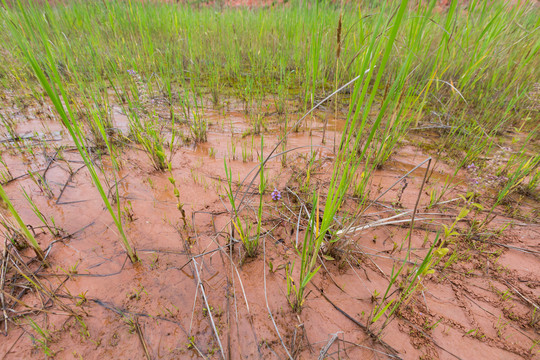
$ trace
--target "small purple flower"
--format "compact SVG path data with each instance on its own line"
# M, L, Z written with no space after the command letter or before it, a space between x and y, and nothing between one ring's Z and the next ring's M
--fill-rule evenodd
M471 164L467 166L467 169L472 171L476 171L478 169L474 163L471 163Z
M137 74L138 73L134 70L130 69L126 71L128 72L128 73L133 76Z
M277 201L281 199L281 192L275 188L274 187L274 191L271 193L272 199L273 201Z

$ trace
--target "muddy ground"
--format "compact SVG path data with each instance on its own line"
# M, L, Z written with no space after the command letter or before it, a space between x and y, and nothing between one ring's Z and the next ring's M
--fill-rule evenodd
M494 219L479 234L468 231L476 219L484 219L486 212L472 213L457 225L458 232L445 258L386 323L384 316L373 324L369 320L388 284L394 266L400 267L406 255L410 216L419 197L409 261L398 281L402 281L422 261L443 225L450 226L466 203L459 198L471 189L471 174L462 168L454 175L455 164L443 156L433 158L424 182L428 162L413 169L431 156L427 144L438 142L440 134L413 130L371 179L368 204L386 191L354 224L366 227L346 235L347 245L340 248L341 256L320 258L323 265L308 287L303 312L293 313L288 301L284 266L298 260L294 244L302 240L307 218L301 207L308 206L312 195L304 190L309 160L316 156L310 174L310 188L328 189L339 132L345 120L333 118L333 110L320 111L287 139L288 158L278 157L268 162L262 239L256 258L245 258L240 243L230 243L230 207L224 193L224 157L230 164L236 184L257 166L260 136L249 134L252 125L240 105L233 102L226 108L205 111L210 123L207 143L180 145L171 162L186 214L187 228L183 224L167 173L154 171L146 154L124 138L120 192L127 232L142 262L134 265L128 260L113 222L66 132L48 109L9 109L19 139L4 135L2 156L14 179L5 187L26 223L32 225L42 248L46 249L50 268L41 267L28 249L21 251L21 259L46 289L38 292L6 261L2 286L11 297L4 297L5 317L0 316L0 340L0 359L183 359L187 358L232 359L316 359L540 359L539 336L540 259L538 205L534 197L514 195L505 206L497 207ZM58 238L47 233L22 196L20 186L27 190L40 210L63 230ZM279 117L270 109L266 116L265 155L271 151L282 132ZM253 187L242 186L240 196L246 191L247 214L257 213L256 181ZM116 107L112 113L119 138L128 133L127 117ZM51 190L51 195L27 175L28 168L41 174ZM431 190L440 190L448 188L438 204L428 208ZM31 320L48 333L45 349ZM272 201L270 193L275 187L283 194L280 201ZM354 209L358 199L351 195L345 206ZM393 222L375 222L410 211ZM323 144L324 119L330 119ZM74 319L73 312L81 316L84 325ZM390 290L400 292L400 282ZM3 259L15 258L4 251ZM488 201L491 189L484 189Z

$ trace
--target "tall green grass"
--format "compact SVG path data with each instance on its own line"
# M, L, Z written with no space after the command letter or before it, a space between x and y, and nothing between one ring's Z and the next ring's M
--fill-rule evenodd
M332 253L337 246L339 239L332 235L335 231L335 217L339 214L361 162L369 166L371 156L369 150L373 143L376 148L375 135L379 130L385 111L395 110L400 94L397 90L404 74L408 73L410 61L404 62L396 78L383 102L376 119L372 124L368 124L367 119L392 52L393 47L407 9L407 0L403 0L398 4L392 21L388 23L383 11L376 18L376 23L366 49L360 58L361 62L356 69L358 74L365 74L355 85L352 96L353 102L351 106L335 163L321 219L319 221L319 207L320 195L314 196L313 207L301 252L300 274L298 283L292 282L292 272L294 265L287 269L288 295L294 292L295 298L291 306L297 311L301 311L304 298L304 289L318 270L316 262L323 244L327 243L327 252ZM400 122L399 111L395 117L388 117L389 121ZM380 36L381 33L387 33L387 37ZM411 53L410 58L415 54Z
M384 1L344 5L343 10L330 3L315 3L306 6L294 1L284 6L273 6L259 9L233 8L215 9L211 7L194 8L187 5L156 2L91 2L74 0L63 4L33 6L24 4L24 13L17 7L5 6L3 19L29 22L26 34L29 49L40 63L48 52L35 34L41 29L50 49L50 56L67 90L75 86L72 74L77 73L89 82L105 84L112 78L123 84L120 88L128 88L130 80L127 70L133 69L145 77L151 96L161 96L173 103L183 95L170 96L192 84L219 103L219 98L233 96L245 99L248 108L259 112L262 98L273 99L277 108L283 108L284 99L296 99L307 108L322 94L355 76L374 33L383 35L378 13L390 20L394 8ZM434 120L432 112L445 115L441 121L450 127L465 122L479 124L487 133L503 131L520 119L527 93L538 79L540 38L538 32L540 9L531 5L512 6L503 1L474 0L465 8L455 0L447 12L428 11L431 5L409 6L403 20L402 29L396 36L394 54L388 61L388 70L382 76L378 101L388 83L392 83L404 62L410 62L411 72L404 74L398 89L403 94L402 101L411 101L411 96L418 97L417 118ZM36 78L10 33L8 22L1 22L0 45L5 61L0 64L0 86L21 92L18 96L41 97L35 86ZM350 95L339 98L346 102L355 101ZM340 27L339 53L336 34Z
M20 3L19 4L23 19L20 23L8 17L9 28L13 38L17 40L19 49L33 70L34 74L52 102L64 125L68 131L90 174L94 184L98 190L102 199L118 229L124 246L131 261L135 263L138 259L134 250L131 246L123 229L119 205L117 207L117 212L115 212L99 178L91 157L85 144L86 139L83 128L76 119L70 102L73 97L68 94L64 86L59 69L52 54L54 49L48 40L44 28L37 24L36 28ZM35 36L34 41L41 40L46 52L45 58L38 58L34 55L26 37L29 33ZM101 121L94 121L108 148L110 147ZM36 30L36 34L31 33Z

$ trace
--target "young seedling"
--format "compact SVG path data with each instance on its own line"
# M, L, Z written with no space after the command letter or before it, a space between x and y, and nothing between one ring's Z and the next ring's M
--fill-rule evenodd
M224 159L225 172L227 181L227 186L226 191L231 207L232 218L231 221L239 236L248 257L252 257L256 255L259 241L262 212L262 194L260 194L257 227L257 235L253 237L251 235L251 220L245 217L243 222L237 210L237 209L232 186L232 171L227 165L226 159Z
M293 273L295 262L286 266L287 292L290 304L293 310L300 313L302 310L305 299L304 294L307 286L315 274L317 273L321 266L316 267L316 263L323 240L320 230L320 222L319 203L320 195L316 193L313 194L312 209L308 222L308 225L305 233L301 251L297 249L300 259L300 265L298 283L293 280Z
M29 230L14 207L6 193L3 187L0 184L0 196L2 200L7 207L12 216L14 217L19 226L19 229L26 239L30 244L36 255L39 260L45 264L46 264L45 260L45 256L37 241L34 236Z
M38 336L31 335L31 338L35 344L36 347L42 350L44 354L48 357L54 357L56 353L49 348L49 344L52 339L52 337L49 331L39 326L35 321L28 317L26 317L27 322L37 335Z
M51 216L50 220L52 224L49 224L49 222L43 213L39 210L37 206L25 189L21 187L21 189L25 198L31 206L32 210L35 214L54 237L59 237L60 235L60 229L58 229L55 225L54 220Z

